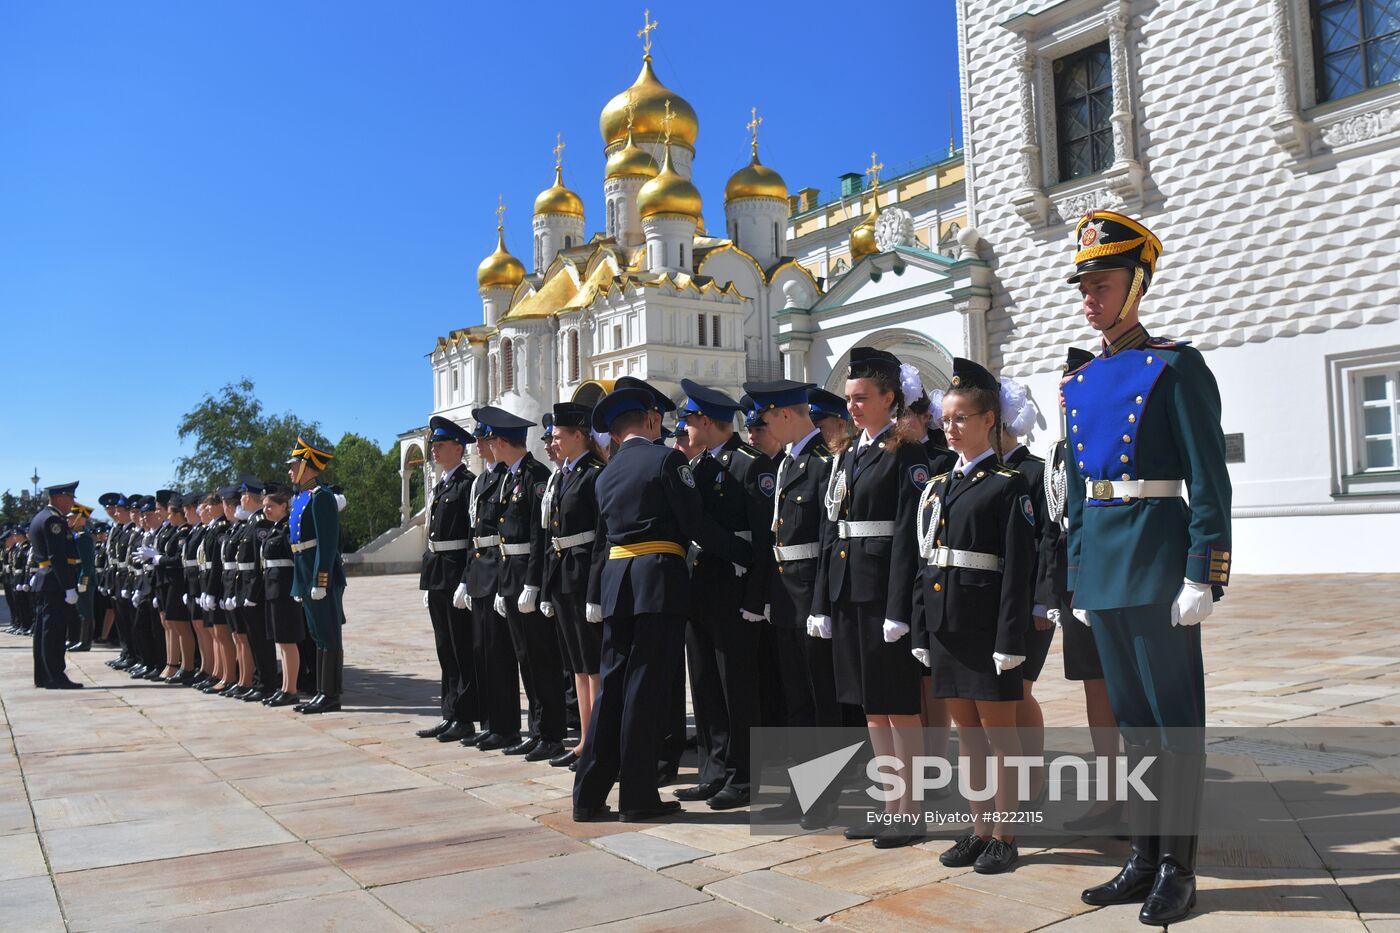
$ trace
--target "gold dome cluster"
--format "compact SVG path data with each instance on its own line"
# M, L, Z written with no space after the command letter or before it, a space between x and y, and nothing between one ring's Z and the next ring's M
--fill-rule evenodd
M634 137L643 141L659 141L665 137L665 103L670 100L672 119L670 129L672 142L682 144L693 150L698 136L698 117L690 104L663 85L655 76L649 54L644 56L642 69L633 84L610 100L600 115L600 130L606 147L625 139L628 134L628 105L630 101L635 107L631 128Z
M641 218L664 214L676 214L698 219L702 214L702 201L700 193L693 183L676 172L672 167L670 148L668 143L660 173L643 185L638 195L638 205Z
M581 197L563 185L562 178L562 167L556 164L556 173L554 184L540 193L534 201L534 215L553 214L561 214L583 218L584 214L584 207Z
M772 198L786 201L788 197L788 190L782 177L774 170L760 163L755 152L749 165L735 173L725 185L725 202L748 198Z
M608 157L605 167L605 177L609 179L630 176L634 177L655 178L661 170L652 156L645 150L636 145L632 133L628 132L625 145Z

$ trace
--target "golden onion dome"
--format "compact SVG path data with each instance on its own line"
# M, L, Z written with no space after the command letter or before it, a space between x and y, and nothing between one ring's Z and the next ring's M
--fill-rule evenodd
M645 218L660 214L677 214L699 219L702 213L702 202L700 192L690 181L672 169L670 148L668 144L660 173L641 187L638 197L638 205L641 218Z
M505 287L514 289L524 280L526 272L523 264L506 250L503 240L503 228L498 227L498 243L494 252L480 262L477 272L479 288Z
M622 141L628 134L628 100L635 106L631 128L634 134L644 140L659 140L665 136L666 102L670 101L671 125L671 141L680 143L694 149L698 133L698 117L690 104L663 85L657 78L652 68L650 55L645 55L640 73L631 86L612 98L600 114L600 130L606 146Z
M628 176L654 178L659 174L660 169L652 156L645 150L637 146L630 131L626 137L626 145L608 157L605 167L605 177L609 179Z
M725 202L751 198L771 198L786 201L788 197L788 190L782 177L774 170L759 163L756 147L750 163L730 177L726 185L725 192Z
M853 261L878 251L875 240L875 216L871 215L853 228L849 240L849 247Z
M577 194L562 184L562 168L556 164L556 176L553 185L540 193L534 201L534 214L538 216L544 214L563 214L582 218L584 214L583 202Z

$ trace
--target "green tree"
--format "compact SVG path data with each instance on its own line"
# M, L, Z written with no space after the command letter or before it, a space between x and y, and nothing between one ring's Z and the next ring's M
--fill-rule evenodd
M201 402L183 416L177 429L181 441L194 440L194 451L176 462L176 484L183 488L208 490L232 481L246 473L264 480L285 481L285 461L299 435L320 448L328 444L315 421L304 421L289 413L266 415L254 392L254 383L246 377L237 382L225 384L216 394L207 394Z
M345 551L357 550L386 530L399 524L399 480L397 448L381 451L373 441L353 433L345 433L335 447L335 454L322 478L323 483L340 486L348 502L341 514L341 544Z
M45 499L41 496L35 497L30 491L22 489L17 497L7 489L0 495L0 523L6 524L22 522L26 525L43 506Z

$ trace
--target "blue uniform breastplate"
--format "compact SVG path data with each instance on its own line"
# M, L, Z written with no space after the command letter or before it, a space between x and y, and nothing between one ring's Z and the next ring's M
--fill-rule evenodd
M1159 351L1148 347L1143 349L1123 350L1109 357L1100 357L1085 365L1064 384L1064 395L1069 417L1069 445L1082 477L1093 480L1133 480L1139 478L1137 445L1145 408L1167 365ZM1108 506L1122 504L1122 499L1098 499L1086 497L1087 506Z
M295 493L290 506L289 521L290 542L294 544L299 543L303 540L301 524L303 515L310 503L312 493L308 489Z

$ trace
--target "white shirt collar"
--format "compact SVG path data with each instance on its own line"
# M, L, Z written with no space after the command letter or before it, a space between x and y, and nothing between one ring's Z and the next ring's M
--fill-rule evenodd
M440 481L445 484L455 473L462 466L462 462L460 460L458 464L444 472Z
M723 451L728 439L717 446L710 448L708 451L712 457L718 458Z
M526 452L522 452L522 454L511 463L508 468L509 473L513 474L517 473L521 463L523 460Z
M814 428L808 434L798 441L789 445L788 454L794 458L801 454L805 448L813 438L821 433L819 428Z
M561 466L561 469L566 473L572 470L576 464L586 456L587 452L584 452L572 459L566 459Z
M892 420L873 436L867 431L863 430L858 445L859 448L863 448L871 443L878 437L884 434L896 423Z
M994 451L989 447L970 461L963 461L960 455L959 461L955 469L965 473L975 466L983 460L993 455Z

